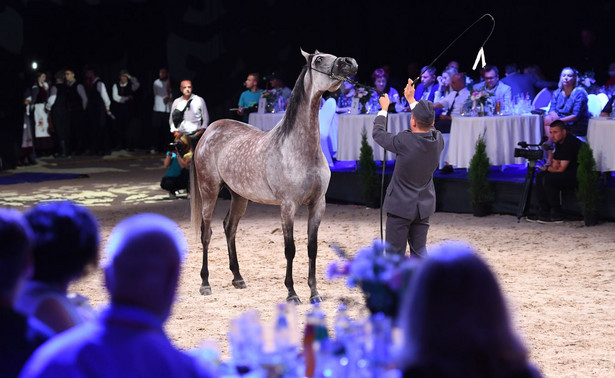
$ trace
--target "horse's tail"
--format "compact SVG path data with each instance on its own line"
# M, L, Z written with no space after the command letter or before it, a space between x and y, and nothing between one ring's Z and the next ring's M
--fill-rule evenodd
M196 159L193 158L192 162L190 165L190 203L191 223L196 235L200 238L200 229L202 221L202 199L200 191L198 184L198 170L196 166Z

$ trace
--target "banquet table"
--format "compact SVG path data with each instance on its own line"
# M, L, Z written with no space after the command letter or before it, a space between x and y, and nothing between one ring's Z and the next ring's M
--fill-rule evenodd
M337 146L337 160L359 160L361 143L362 130L365 128L367 135L367 140L374 150L374 160L383 160L383 149L375 143L372 137L373 124L376 114L362 114L356 115L344 114L340 114L338 119ZM389 113L387 128L389 132L395 134L401 131L409 129L411 113ZM395 154L390 152L386 152L386 160L395 160Z
M248 123L264 131L269 131L282 119L286 112L268 113L256 113L254 112L249 114L249 119Z
M514 151L518 142L523 141L532 144L539 143L543 134L543 122L541 116L532 114L522 115L475 117L454 117L452 121L447 155L446 159L449 163L458 168L468 168L475 151L475 145L478 138L484 133L486 142L486 149L491 165L499 165L522 164L527 161L523 158L514 158Z
M612 119L604 117L596 117L589 120L587 137L586 139L592 149L596 163L597 170L601 172L615 171L615 119Z

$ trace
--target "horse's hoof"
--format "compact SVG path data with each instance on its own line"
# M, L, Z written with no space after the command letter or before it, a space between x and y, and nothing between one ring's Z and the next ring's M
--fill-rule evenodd
M202 285L199 290L200 294L205 296L207 295L211 295L212 293L211 286L207 285L208 286Z
M294 303L292 304L298 305L302 303L300 299L297 295L295 295L287 297L286 301L289 303Z
M233 281L232 282L233 286L237 289L245 289L247 287L244 280L242 278L241 280Z
M311 297L310 298L310 303L312 304L319 303L323 301L323 298L318 294Z

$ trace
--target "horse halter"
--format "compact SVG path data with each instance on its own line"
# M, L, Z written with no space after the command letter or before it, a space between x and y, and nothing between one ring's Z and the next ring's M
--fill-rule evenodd
M334 66L335 68L337 61L341 58L337 57L336 58L331 65L331 69L329 73L322 71L312 67L311 64L311 60L308 68L311 70L318 72L336 80L347 81L352 82L347 77L343 77L338 75L335 75L333 72Z

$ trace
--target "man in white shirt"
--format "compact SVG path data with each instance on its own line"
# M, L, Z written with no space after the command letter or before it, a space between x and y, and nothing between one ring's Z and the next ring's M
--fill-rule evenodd
M193 94L192 89L192 84L190 80L183 80L180 84L181 97L175 99L171 107L171 114L169 118L170 128L171 133L178 131L185 134L201 134L209 124L209 117L207 108L204 99L197 95ZM173 114L174 110L183 111L183 120L176 126L173 121Z
M154 101L152 119L152 128L150 136L150 143L151 153L163 152L166 144L170 143L172 141L167 131L168 123L172 101L172 93L170 83L170 77L166 68L161 68L159 71L159 78L154 81L153 85Z

